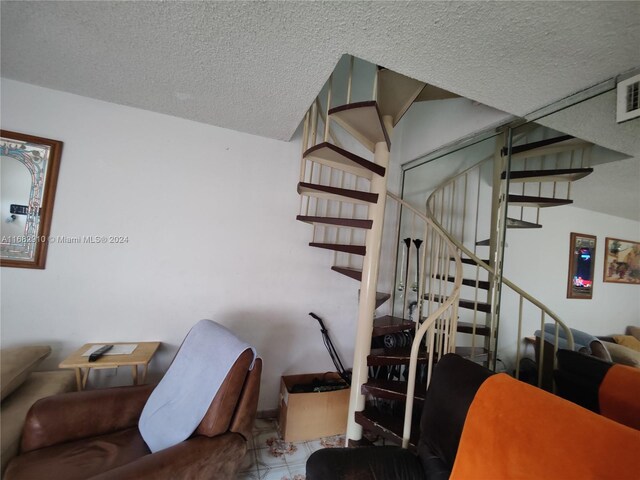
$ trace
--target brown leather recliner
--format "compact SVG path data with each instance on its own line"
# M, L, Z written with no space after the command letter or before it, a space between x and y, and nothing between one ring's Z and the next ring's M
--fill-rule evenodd
M143 408L155 386L149 385L112 388L62 394L42 399L34 405L28 414L23 432L20 454L11 461L5 473L4 480L65 479L119 480L134 479L214 479L219 480L234 479L247 450L247 441L251 435L257 408L262 362L257 358L253 369L249 370L254 354L248 349L242 353L229 372L200 424L190 438L169 448L151 454L138 429L138 421Z

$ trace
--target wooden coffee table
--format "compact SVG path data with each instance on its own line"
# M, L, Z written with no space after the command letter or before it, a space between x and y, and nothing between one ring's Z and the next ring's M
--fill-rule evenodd
M89 356L82 356L89 348L95 345L103 345L108 343L104 342L102 343L87 343L70 355L59 364L59 368L69 368L75 370L77 387L78 391L84 390L91 369L100 369L115 368L123 366L130 366L134 385L139 385L138 366L142 366L141 384L145 382L149 362L152 358L162 342L112 342L113 346L120 345L135 344L137 346L131 354L104 355L94 362L89 362Z

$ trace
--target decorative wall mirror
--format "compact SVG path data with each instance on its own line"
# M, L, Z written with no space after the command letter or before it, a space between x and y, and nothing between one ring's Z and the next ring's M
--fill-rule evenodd
M591 299L593 294L594 267L595 263L596 240L595 236L577 233L571 233L570 238L570 254L567 293L567 298L584 299Z
M62 146L62 142L58 141L4 130L0 130L0 266L44 269Z

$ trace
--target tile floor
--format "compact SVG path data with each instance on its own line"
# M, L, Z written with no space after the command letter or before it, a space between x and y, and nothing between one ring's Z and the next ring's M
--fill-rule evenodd
M344 436L342 435L304 442L295 443L285 442L279 437L276 419L257 419L254 428L254 436L249 445L249 450L240 469L239 480L305 480L305 466L307 458L314 452L320 448L344 446Z

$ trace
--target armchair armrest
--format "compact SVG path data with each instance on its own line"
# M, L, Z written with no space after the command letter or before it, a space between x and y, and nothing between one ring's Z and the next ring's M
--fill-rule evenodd
M21 451L25 452L69 441L108 433L135 426L145 404L155 385L144 385L140 386L119 387L59 394L41 399L32 406L26 417L21 444Z
M247 442L239 433L226 433L213 437L209 437L198 435L176 445L145 456L137 460L91 478L90 480L164 480L206 478L221 480L233 480L237 478L237 472L247 451Z

